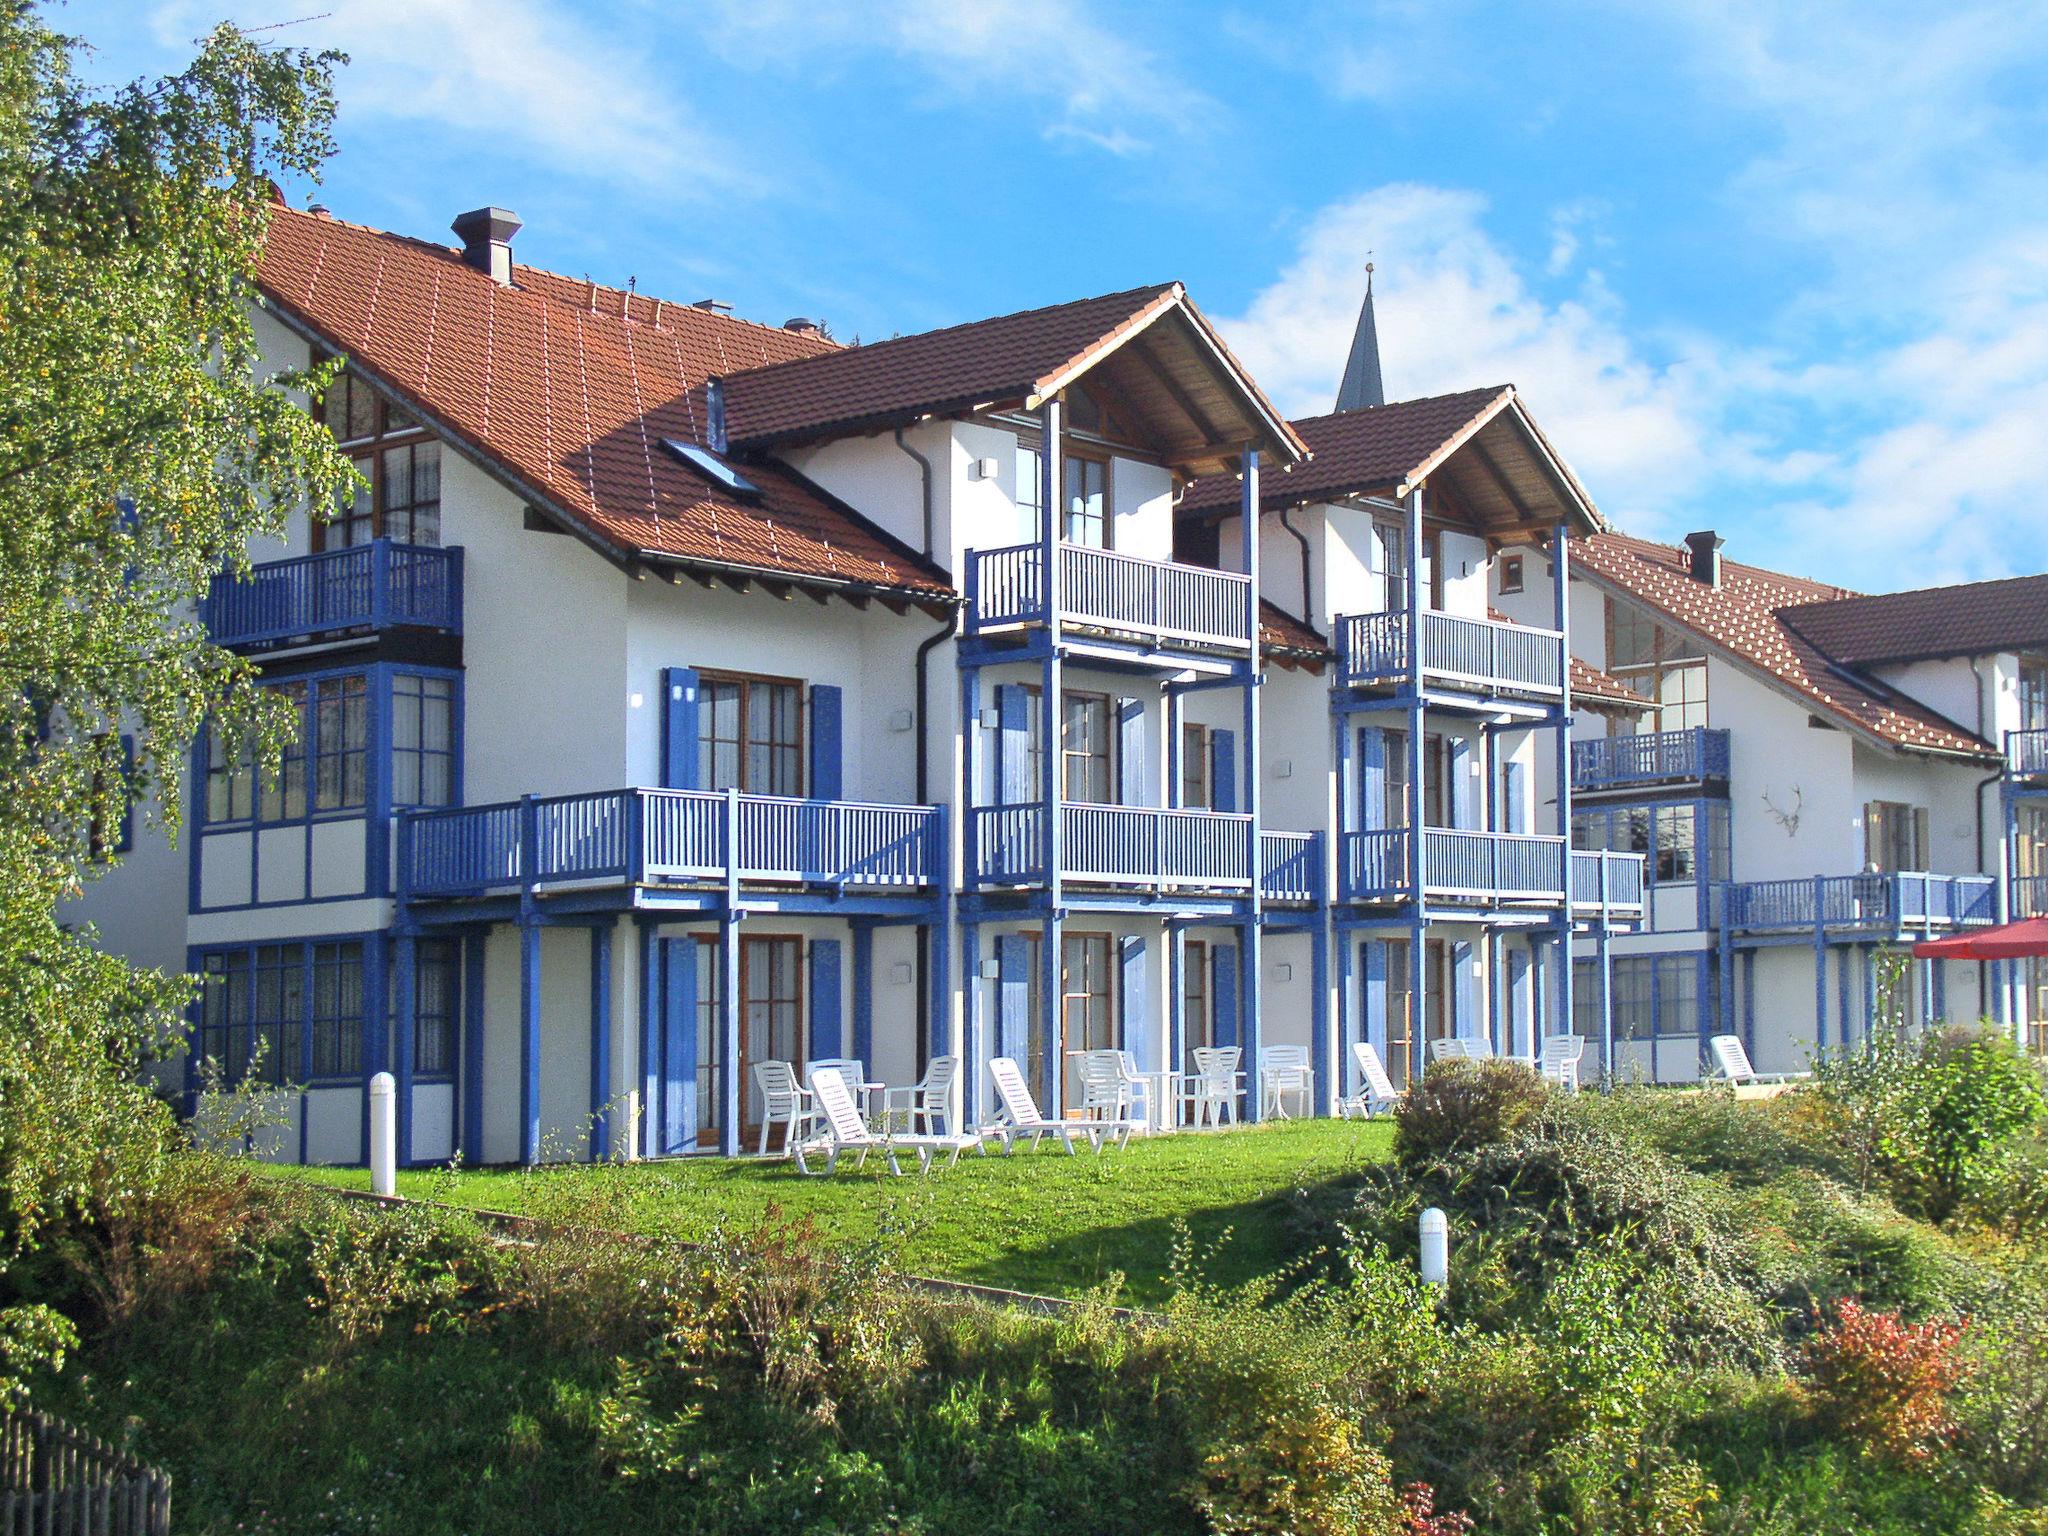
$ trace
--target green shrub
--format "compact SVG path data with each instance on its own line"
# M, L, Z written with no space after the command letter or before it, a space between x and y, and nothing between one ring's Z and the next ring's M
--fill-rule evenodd
M1541 1110L1550 1095L1541 1078L1525 1065L1514 1061L1453 1059L1433 1065L1421 1081L1411 1086L1396 1110L1394 1150L1397 1161L1410 1168L1453 1156L1461 1150L1500 1143Z

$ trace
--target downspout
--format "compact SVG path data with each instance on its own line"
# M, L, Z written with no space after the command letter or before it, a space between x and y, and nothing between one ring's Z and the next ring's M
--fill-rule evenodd
M2002 782L2005 773L2002 768L1978 783L1973 794L1973 808L1976 830L1976 851L1981 871L1994 874L1995 919L2002 924L2010 920L2008 881L2009 859L2003 852L1992 869L1985 853L1986 819L1984 809L1984 791L1991 786ZM1984 680L1980 668L1980 658L1973 656L1969 662L1976 685L1976 735L1985 740L1986 715ZM1989 967L1986 961L1978 961L1979 1004L1988 1002L1986 994ZM2002 984L1993 1016L2003 1012L2008 995Z
M918 645L914 663L915 796L918 804L929 804L928 689L929 655L934 648L953 633L958 617L957 610L948 614L942 627ZM929 992L930 936L928 926L917 926L915 981L919 1073L923 1073L932 1023ZM907 442L904 426L897 426L892 433L896 446L918 464L920 473L922 551L927 559L932 558L935 541L934 468L930 458ZM949 846L943 853L949 867L952 855Z
M1312 552L1310 544L1304 533L1291 522L1292 505L1280 508L1278 520L1283 528L1292 535L1300 546L1302 592L1300 618L1312 627L1316 624L1311 597Z

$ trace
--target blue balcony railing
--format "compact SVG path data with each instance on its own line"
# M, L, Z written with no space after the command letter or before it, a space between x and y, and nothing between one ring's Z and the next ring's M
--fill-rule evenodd
M1164 890L1246 893L1251 886L1250 816L1217 812L1067 803L1062 805L1063 878L1081 883ZM983 807L970 812L969 878L983 886L1043 885L1047 877L1046 814L1041 804Z
M1062 543L1058 547L1062 623L1133 637L1154 646L1251 651L1250 581L1243 574L1140 558L1090 547ZM966 631L973 635L1043 625L1048 621L1042 547L1036 543L969 552Z
M1574 741L1570 754L1574 789L1593 790L1655 784L1725 783L1729 775L1730 739L1727 729L1696 728Z
M1606 851L1575 850L1570 854L1571 898L1573 909L1616 916L1641 916L1645 909L1646 858L1643 854Z
M1565 900L1566 846L1562 837L1426 828L1422 838L1422 884L1425 897L1462 901L1561 904ZM1366 901L1396 898L1410 894L1414 843L1408 828L1345 833L1340 864L1341 891L1346 900Z
M1562 699L1565 685L1564 638L1557 632L1427 610L1417 614L1400 611L1345 616L1339 621L1341 680L1346 687L1404 683L1410 677L1410 639L1418 619L1421 631L1420 666L1423 685L1457 692Z
M1755 932L1821 929L1879 935L1984 924L1996 920L1995 884L1990 876L1895 872L1737 883L1729 888L1728 923L1732 929Z
M1262 896L1265 901L1282 904L1311 905L1319 902L1324 884L1322 835L1318 833L1263 831L1261 835L1262 861Z
M462 621L462 550L376 540L368 544L255 564L244 580L225 572L214 576L200 616L214 642L224 646L267 646L349 632L408 626L459 635Z
M2018 779L2033 779L2048 778L2048 729L2031 729L2006 732L2006 773L2008 777Z
M501 891L586 881L634 884L746 882L788 883L843 888L914 890L936 884L943 851L941 812L933 808L790 799L742 794L633 788L407 814L401 823L400 888L406 899L474 897Z

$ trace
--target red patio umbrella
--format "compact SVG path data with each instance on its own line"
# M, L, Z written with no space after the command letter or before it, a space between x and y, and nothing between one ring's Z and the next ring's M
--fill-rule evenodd
M1999 926L1965 932L1942 938L1914 943L1913 956L1933 959L1996 960L2048 955L2048 917L2038 917Z

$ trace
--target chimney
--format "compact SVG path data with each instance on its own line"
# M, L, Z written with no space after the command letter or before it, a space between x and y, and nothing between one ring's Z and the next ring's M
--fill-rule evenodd
M484 273L500 286L512 286L512 263L510 242L522 226L517 216L508 210L492 206L460 214L450 226L463 243L463 259L469 265Z
M783 328L787 331L798 334L810 335L821 334L824 328L821 322L805 317L791 317L784 322Z
M1690 571L1692 578L1717 590L1721 584L1721 561L1720 552L1724 542L1712 529L1689 533L1684 540L1690 552Z

